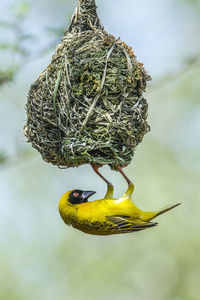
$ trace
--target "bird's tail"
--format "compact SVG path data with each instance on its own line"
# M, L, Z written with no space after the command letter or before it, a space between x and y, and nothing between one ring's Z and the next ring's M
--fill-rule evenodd
M152 212L148 211L148 212L146 211L141 213L140 218L141 221L148 222L160 215L172 209L181 204L182 203L179 203L174 205L168 206L166 207L161 210Z
M155 212L155 216L151 219L153 219L158 216L176 207L180 205L182 203L178 203L174 205L167 206L161 210L157 212Z

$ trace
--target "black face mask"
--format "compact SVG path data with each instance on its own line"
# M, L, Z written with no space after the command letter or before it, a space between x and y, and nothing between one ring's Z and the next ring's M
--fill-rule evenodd
M95 193L97 192L91 191L85 191L79 190L75 190L71 192L69 196L69 202L72 204L79 204L83 203L88 202L88 198L94 194Z

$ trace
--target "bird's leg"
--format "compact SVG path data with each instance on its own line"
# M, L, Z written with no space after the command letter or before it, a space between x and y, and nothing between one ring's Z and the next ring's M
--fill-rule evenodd
M104 199L113 199L113 194L114 188L111 182L110 182L97 170L101 167L94 164L92 162L91 165L96 174L102 178L104 182L105 181L107 185L107 191L105 196Z
M107 191L105 196L104 199L113 199L114 186L110 183L107 185Z
M132 198L131 197L134 190L134 185L128 177L126 176L121 167L117 167L117 169L121 174L127 182L128 184L128 188L126 192L123 196L124 197Z

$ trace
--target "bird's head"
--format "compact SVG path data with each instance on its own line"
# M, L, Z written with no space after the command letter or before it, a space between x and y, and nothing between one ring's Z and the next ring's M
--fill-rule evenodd
M77 189L78 190L73 190L68 192L63 195L63 196L65 199L67 201L72 204L79 204L87 202L89 197L96 193L97 192L91 191L84 191Z

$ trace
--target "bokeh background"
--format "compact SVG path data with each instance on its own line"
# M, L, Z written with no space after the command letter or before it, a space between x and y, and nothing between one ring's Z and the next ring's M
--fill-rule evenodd
M97 194L93 199L102 197L106 188L105 184L96 176L89 166L72 169L62 170L44 162L39 153L27 144L22 132L26 117L24 108L29 87L49 62L77 4L77 0L32 0L27 1L13 0L0 0L0 200L0 300L41 300L89 299L100 300L104 299L125 300L199 300L200 291L200 165L200 1L190 0L97 0L98 12L106 30L132 46L139 60L143 62L153 79L148 86L146 94L149 104L149 121L151 129L137 149L131 165L126 168L126 172L135 183L134 199L141 209L154 210L173 203L182 202L181 206L158 218L159 226L139 233L106 237L90 236L65 226L59 215L58 208L59 199L65 191L75 188L96 190ZM120 175L105 166L101 171L114 183L116 197L121 195L126 189L126 184Z

